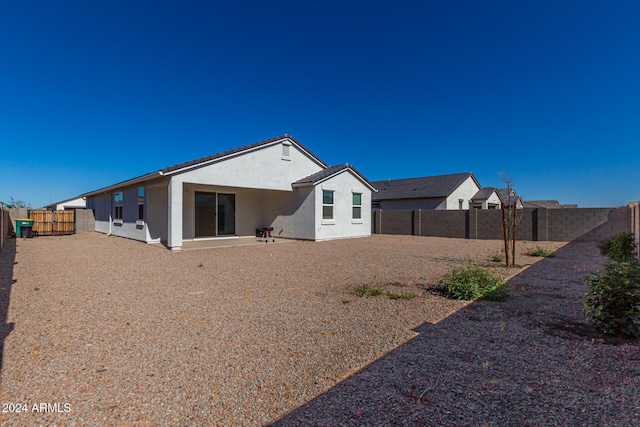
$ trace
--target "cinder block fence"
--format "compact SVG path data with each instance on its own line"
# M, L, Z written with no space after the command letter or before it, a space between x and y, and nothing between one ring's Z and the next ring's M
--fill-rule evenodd
M487 210L473 209L465 211L437 210L381 210L377 209L372 211L372 233L476 239L503 239L501 210ZM539 208L518 210L517 239L521 241L571 241L578 238L599 241L621 231L628 231L631 220L631 207L621 207L617 208L583 208L553 209ZM640 214L640 206L636 210Z
M11 229L10 226L11 221L8 209L1 205L0 206L0 250L2 250L4 246L5 242L9 235Z

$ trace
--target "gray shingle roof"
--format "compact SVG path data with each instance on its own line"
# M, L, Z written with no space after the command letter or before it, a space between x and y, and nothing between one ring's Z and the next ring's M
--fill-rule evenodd
M171 166L130 179L90 192L82 194L81 196L87 196L97 194L102 192L151 179L157 178L168 174L172 174L186 168L197 167L204 164L214 162L219 159L227 158L242 154L248 151L280 141L284 139L289 139L310 155L317 163L323 167L328 167L328 165L311 152L311 151L290 135L284 133L283 135L263 140L258 142L222 152L190 161L181 163Z
M488 188L483 188L478 191L472 198L471 200L475 201L476 200L487 200L491 195L492 194L498 190L494 187L486 187Z
M524 207L529 208L536 208L540 207L549 208L556 208L559 206L559 202L556 200L532 200L528 201L523 201L523 203Z
M573 208L577 208L578 204L561 204L556 200L530 200L526 201L522 201L525 208L539 208L558 209Z
M351 165L347 163L343 164L329 167L311 175L301 179L292 184L299 186L308 185L314 185L323 181L345 170L350 170L361 180L374 191L376 191L375 186L370 182Z
M373 201L400 199L433 198L447 197L467 179L471 176L476 183L480 187L479 183L471 172L434 176L389 180L371 182L379 191L371 196Z
M291 135L285 134L276 137L263 140L258 142L222 152L190 161L178 164L161 169L161 172L165 174L173 172L182 169L213 161L217 159L233 156L235 154L239 155L247 151L285 139L289 139L293 141L304 150L326 167L327 165L303 145L298 141L294 139Z
M521 200L520 196L514 191L516 190L511 189L511 197L509 197L509 192L508 188L503 188L497 190L498 195L500 198L503 204L508 207ZM511 203L508 202L510 201Z

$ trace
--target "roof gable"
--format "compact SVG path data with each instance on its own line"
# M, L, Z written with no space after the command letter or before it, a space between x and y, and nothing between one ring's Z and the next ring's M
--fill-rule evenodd
M522 201L520 196L516 193L514 189L503 188L496 191L503 204L507 207L513 206L515 203L517 207L522 206Z
M373 200L405 199L426 198L446 198L451 194L464 182L471 177L479 189L481 187L472 172L413 178L379 181L372 182L372 185L378 189L378 193L373 196Z
M490 198L492 194L496 193L497 195L497 189L494 187L488 187L486 188L482 188L473 196L471 200L473 201L480 200L486 200Z
M89 196L127 186L136 184L165 176L175 175L205 166L243 155L265 147L281 143L286 141L295 146L303 153L322 168L328 168L328 165L298 141L289 134L279 136L211 155L190 161L177 164L124 181L83 194L80 196Z
M346 164L338 165L329 167L311 175L301 179L293 183L294 188L295 187L310 185L316 185L329 179L345 171L349 172L362 182L373 191L377 191L375 187L361 174L352 166L346 162Z
M268 139L233 149L211 155L190 161L181 163L161 169L160 171L163 175L167 175L186 172L191 169L242 155L249 152L268 146L278 144L287 139L291 144L296 146L304 153L314 161L324 168L329 166L289 134L285 134L280 136Z

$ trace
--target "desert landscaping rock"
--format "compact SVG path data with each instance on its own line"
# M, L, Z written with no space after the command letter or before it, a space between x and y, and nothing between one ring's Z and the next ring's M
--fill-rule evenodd
M489 266L506 277L524 269L504 269L489 259L502 248L502 242L405 236L386 236L323 242L298 242L174 252L133 241L96 234L17 240L14 260L10 248L2 252L3 285L11 288L6 322L11 329L3 344L1 402L28 403L30 411L1 413L2 425L137 426L390 425L526 425L571 424L573 419L619 426L638 419L639 367L629 370L628 360L640 360L636 342L609 344L556 326L565 319L583 326L579 295L586 288L579 278L603 264L594 243L560 250L557 257L539 262L512 279L512 295L506 303L450 301L431 291L450 268L470 261ZM355 296L354 290L365 283L398 294L416 294L411 300ZM555 250L564 243L530 242L520 245L518 263L524 266L540 260L522 254L534 246ZM30 406L41 401L60 411L34 412Z

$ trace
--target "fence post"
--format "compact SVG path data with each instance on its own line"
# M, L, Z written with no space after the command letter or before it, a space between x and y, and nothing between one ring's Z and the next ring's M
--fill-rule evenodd
M468 213L467 220L468 239L473 239L478 240L478 209L470 208Z

